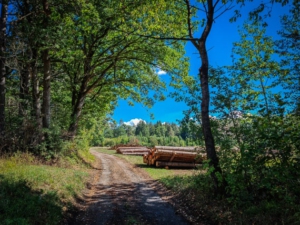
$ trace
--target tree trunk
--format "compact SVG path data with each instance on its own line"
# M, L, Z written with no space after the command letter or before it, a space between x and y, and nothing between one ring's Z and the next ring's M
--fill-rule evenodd
M192 40L193 45L196 47L200 55L201 61L201 66L199 70L199 77L201 85L202 100L201 105L201 117L202 127L204 138L207 156L210 166L214 169L211 174L216 194L223 194L225 189L225 184L223 181L221 184L216 175L216 173L223 174L219 165L219 160L215 148L215 144L211 129L209 114L209 104L210 100L209 89L209 61L207 53L206 44L207 37L209 36L213 24L214 14L214 9L213 0L208 0L206 4L207 4L206 19L206 24L199 40L198 41ZM189 35L192 39L192 32L190 16L191 14L191 10L190 1L186 0L187 7L188 11L188 17Z
M19 96L20 100L19 107L19 115L22 117L26 115L26 113L25 113L28 108L28 102L27 102L29 94L29 70L28 66L24 66L23 64L20 74L20 92Z
M50 112L51 114L50 108L51 94L50 96L51 88L51 73L50 69L51 63L50 65L49 49L45 49L42 54L44 67L43 65L44 70L43 85L43 99L42 114L43 118L42 120L43 128L49 128L50 126ZM45 29L47 29L49 24L48 19L51 13L49 6L49 4L47 0L43 0L43 9L45 13L45 17L43 23ZM45 37L46 41L49 38Z
M36 119L36 125L38 130L41 130L42 126L41 107L40 95L39 86L39 81L37 69L37 51L36 49L32 49L32 61L34 61L30 64L30 68L29 70L32 81L32 90L33 108L33 112L34 116Z
M78 124L80 116L82 112L82 109L84 105L85 100L85 96L84 96L80 94L76 101L75 105L73 106L73 110L71 116L71 123L69 127L69 135L72 137L70 138L74 138L76 134L78 128Z
M214 184L214 185L216 192L220 192L220 185L219 181L216 176L217 171L218 172L222 175L221 169L219 166L219 161L215 148L215 144L211 129L209 114L209 105L210 97L209 93L208 76L208 59L205 44L201 45L203 46L200 45L200 53L202 64L200 70L199 68L199 73L201 84L202 101L201 104L201 117L202 127L204 138L207 156L207 157L210 161L210 167L211 165L214 169L215 170L211 173Z
M85 75L81 82L81 85L79 90L77 91L75 87L72 91L72 104L73 110L71 116L71 123L69 127L69 134L73 140L74 136L75 137L78 127L79 118L80 118L85 101L88 91L87 92L89 79L90 69L89 71L91 61L89 60L91 59L86 59L84 63L84 73Z
M43 53L44 72L43 85L43 105L42 110L43 118L42 123L43 121L43 128L49 128L50 126L50 104L51 98L50 94L51 90L51 76L50 67L49 50L44 50Z
M5 66L6 62L5 51L6 26L7 14L7 8L8 6L7 1L2 0L2 5L1 11L0 26L0 136L4 135L5 129L5 100L6 76L6 70Z
M19 115L20 117L24 117L28 108L29 101L30 97L29 98L30 92L30 84L31 68L31 64L26 59L21 61L20 60L20 65L21 69L20 74L20 91L19 96L20 100L19 107ZM29 14L30 12L29 8L30 8L28 0L24 2L24 6L22 9L21 15L24 16ZM27 56L32 59L33 54L31 54L31 52L28 47L26 52ZM25 18L30 25L32 21L30 16ZM26 30L24 26L22 26L21 31L22 33L26 33Z

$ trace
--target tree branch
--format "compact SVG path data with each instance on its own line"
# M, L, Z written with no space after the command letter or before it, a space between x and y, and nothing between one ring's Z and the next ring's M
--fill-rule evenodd
M200 40L198 39L194 39L192 32L191 19L191 7L190 2L189 0L185 0L187 9L187 15L188 31L189 37L193 39L191 40L194 46L197 48L197 46L198 46L196 41Z

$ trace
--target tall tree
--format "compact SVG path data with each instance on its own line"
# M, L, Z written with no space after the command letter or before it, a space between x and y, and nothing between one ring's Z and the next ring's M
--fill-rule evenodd
M70 4L63 1L57 1L45 0L41 1L31 0L14 0L12 3L12 7L15 11L16 17L14 17L12 22L13 32L12 42L16 45L19 45L16 54L17 60L19 65L15 69L19 71L20 77L20 97L21 99L20 110L26 107L22 100L28 93L30 91L32 95L32 102L33 114L37 123L37 127L42 128L49 128L50 124L50 118L51 110L50 106L51 96L51 66L51 51L55 50L55 43L61 34L60 24L62 19L69 11L68 7ZM31 80L31 88L29 91L29 77Z
M219 165L219 160L215 148L215 142L212 133L211 124L209 114L210 93L209 88L209 59L208 57L206 43L214 23L219 17L227 11L229 11L235 7L236 3L242 6L247 2L246 0L238 1L231 0L225 1L216 0L196 1L184 0L186 7L187 24L188 30L188 38L182 39L183 40L190 40L196 49L200 56L201 65L198 74L200 82L201 94L201 122L207 155L210 162L210 166L214 169L211 174L216 192L224 192L224 185L220 184L216 174L218 173L222 173L221 169ZM262 2L258 7L251 11L249 15L251 20L263 19L259 14L266 8L266 2ZM235 14L231 20L234 21L241 16L239 10L234 10ZM197 32L194 31L201 27L203 27L199 37L197 37ZM288 1L276 1L272 0L271 3L279 2L285 5ZM202 20L198 19L202 16Z
M222 173L221 169L219 165L219 159L216 153L215 144L214 138L212 134L210 121L209 116L209 104L210 100L209 85L209 60L207 52L206 42L209 35L213 26L213 22L219 15L215 14L217 8L223 7L223 4L218 1L208 0L202 2L201 10L205 12L205 17L204 27L200 37L196 39L195 37L192 18L195 12L195 8L199 8L199 6L192 6L190 0L185 0L187 11L188 34L191 39L191 41L197 50L200 55L201 62L201 66L198 74L200 79L202 100L201 103L201 117L202 127L206 150L209 161L210 166L214 168L213 172L211 173L215 189L219 192L224 190L217 177L216 173ZM228 7L225 2L225 9L221 11L223 12L230 9L230 4Z
M181 64L174 62L179 62L183 53L181 45L177 45L177 49L171 47L171 45L141 36L126 32L128 30L137 25L135 20L142 20L140 14L134 14L140 6L139 4L132 4L129 2L125 5L114 1L95 2L87 4L75 4L76 12L65 20L65 39L57 43L62 46L62 50L57 54L64 60L64 72L68 74L69 86L72 93L72 103L71 123L69 127L69 131L72 137L76 133L81 115L87 98L93 96L102 96L112 93L117 96L125 99L130 98L139 102L143 102L147 105L151 105L153 101L148 95L150 89L157 91L156 97L160 97L159 91L165 86L154 71L158 67L168 70L181 70ZM148 12L155 9L154 8L148 8Z
M281 75L279 63L274 60L275 49L274 48L274 43L271 37L265 35L266 29L261 23L257 22L252 23L248 21L244 25L244 30L240 31L241 41L234 43L233 53L237 56L237 59L233 68L232 76L239 84L239 95L245 97L242 103L242 109L249 112L255 108L261 116L264 116L270 119L271 114L276 114L276 109L274 95L271 91L279 84L278 81Z
M35 120L36 130L39 133L42 127L42 103L41 82L39 74L40 72L40 66L42 61L40 52L41 44L43 38L40 38L41 32L41 25L43 14L41 11L42 5L40 2L33 0L14 0L12 3L12 7L16 15L17 15L12 22L12 34L11 41L14 45L10 50L15 53L16 61L19 63L14 68L19 71L20 77L20 110L21 112L28 107L25 102L25 95L32 94L30 99L32 103L31 108L32 113L31 114ZM37 142L41 141L41 136L38 135Z
M0 135L3 135L5 130L5 105L6 97L5 99L6 79L6 37L7 33L6 29L7 23L7 18L8 0L3 0L1 4L0 26Z
M44 76L43 77L43 101L42 110L43 118L42 120L43 124L43 128L49 128L50 124L50 111L51 91L51 70L50 65L51 65L50 61L49 48L47 48L42 51L43 69ZM44 16L43 23L44 29L47 29L49 25L49 18L51 14L51 12L48 0L43 0L43 10L45 15ZM44 41L47 43L47 39L49 39L50 38L46 36Z

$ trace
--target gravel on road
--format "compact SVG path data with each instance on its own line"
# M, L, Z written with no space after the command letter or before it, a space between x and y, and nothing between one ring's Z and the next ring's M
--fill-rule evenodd
M81 225L85 224L94 225L164 225L168 224L177 225L191 224L175 210L164 198L159 195L155 189L155 182L141 169L116 156L106 154L91 150L92 154L96 155L100 167L92 183L88 187L84 194L84 198L81 205L79 213L71 225Z

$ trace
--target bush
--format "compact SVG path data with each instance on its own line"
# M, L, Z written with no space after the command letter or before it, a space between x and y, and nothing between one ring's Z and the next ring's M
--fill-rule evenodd
M224 176L227 182L227 192L229 196L228 201L238 210L243 209L248 219L255 216L263 221L267 221L271 223L275 221L285 221L287 224L289 219L294 220L300 212L300 166L298 158L300 151L300 142L299 138L300 128L300 121L295 116L289 115L282 117L273 116L271 119L262 117L255 117L248 121L240 120L238 130L240 139L239 151L232 151L233 146L227 143L222 145L222 151L220 154L220 164L223 170Z
M114 146L116 144L114 140L112 139L106 139L104 142L104 146L109 147Z

